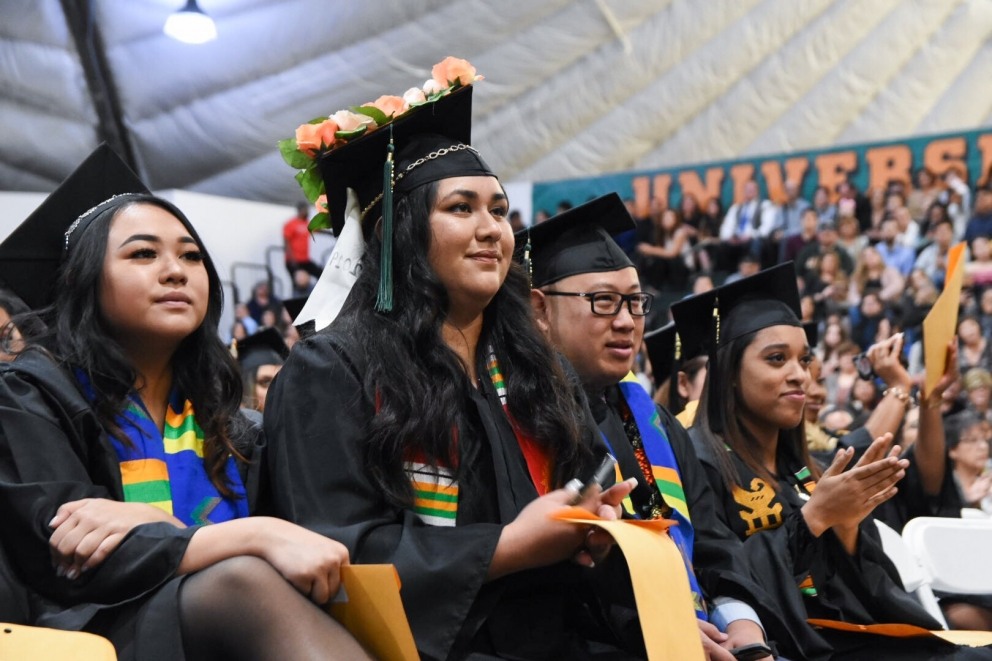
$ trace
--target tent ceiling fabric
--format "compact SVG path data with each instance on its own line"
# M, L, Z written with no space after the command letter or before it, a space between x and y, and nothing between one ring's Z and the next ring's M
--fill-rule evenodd
M304 121L389 93L397 94L428 79L431 65L449 54L469 59L487 79L476 90L474 143L505 180L552 180L939 132L971 129L992 123L992 2L988 0L531 0L522 3L490 0L198 0L217 23L219 39L201 46L182 45L161 34L162 24L184 0L0 0L0 190L49 191L99 142L99 121L74 39L63 15L63 2L75 2L91 15L104 51L133 153L143 177L156 189L176 188L290 204L301 196L274 145Z

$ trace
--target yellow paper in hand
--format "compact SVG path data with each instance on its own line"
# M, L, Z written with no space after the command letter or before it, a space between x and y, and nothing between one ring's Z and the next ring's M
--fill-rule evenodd
M348 565L341 568L341 578L346 600L330 604L328 611L337 620L376 658L382 661L419 661L419 656L399 594L400 580L393 564L377 565Z
M928 397L944 373L946 362L947 345L955 336L964 268L963 259L965 244L961 243L951 248L948 255L944 289L923 322L924 354L926 368L925 383L925 392Z
M705 661L706 657L701 642L693 600L684 562L680 551L666 531L674 522L664 520L641 521L627 520L604 520L581 508L572 508L555 515L558 519L584 525L597 526L610 534L622 551L627 561L648 658L652 661Z

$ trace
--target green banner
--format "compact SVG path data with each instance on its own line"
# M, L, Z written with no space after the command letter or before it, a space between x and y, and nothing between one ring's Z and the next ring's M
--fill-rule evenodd
M938 178L953 168L972 187L986 183L992 162L992 127L979 130L825 149L723 161L665 169L627 172L588 178L535 183L533 187L533 210L554 214L556 207L563 201L576 205L598 196L615 191L625 199L633 199L637 216L647 216L652 199L660 199L669 206L678 205L684 193L693 193L703 208L709 198L719 197L725 210L738 199L745 183L752 179L757 181L763 197L781 202L784 181L800 182L803 197L811 201L815 189L822 185L834 196L838 184L848 178L864 193L897 179L912 184L912 174L926 165Z

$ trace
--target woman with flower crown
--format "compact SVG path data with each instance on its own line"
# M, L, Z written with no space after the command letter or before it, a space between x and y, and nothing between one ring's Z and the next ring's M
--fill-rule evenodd
M153 196L109 148L100 147L0 247L0 275L47 325L11 362L0 366L0 537L12 572L27 594L31 624L100 634L112 640L120 659L292 659L367 658L348 633L318 607L337 593L340 567L349 561L343 545L280 519L248 516L255 506L258 481L246 460L259 448L259 433L237 413L242 392L237 367L216 334L223 301L218 273L187 218L169 202Z
M410 110L342 146L324 142L317 160L325 182L331 223L342 225L350 186L364 212L368 248L355 284L333 324L298 343L269 391L265 415L269 467L277 514L345 543L355 563L393 562L402 584L401 594L420 655L433 660L473 656L523 659L586 658L609 653L622 659L642 643L635 623L632 644L610 627L604 607L612 596L596 587L614 566L609 540L548 516L572 503L611 519L632 485L624 483L579 497L576 490L562 487L573 478L586 478L595 464L594 425L584 414L579 385L569 380L532 323L525 274L511 263L514 243L504 188L469 142L472 67L452 58L435 68L424 106ZM623 582L612 581L613 592L624 595Z

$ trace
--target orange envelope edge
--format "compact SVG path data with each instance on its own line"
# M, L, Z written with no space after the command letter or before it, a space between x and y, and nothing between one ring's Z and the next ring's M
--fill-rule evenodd
M348 565L341 568L342 584L347 596L347 601L330 603L326 611L343 625L373 656L383 661L419 661L419 656L400 597L400 581L394 565L389 564L374 565Z

